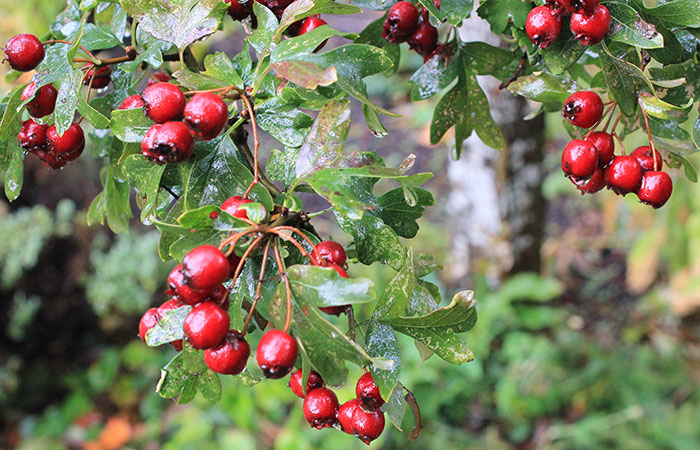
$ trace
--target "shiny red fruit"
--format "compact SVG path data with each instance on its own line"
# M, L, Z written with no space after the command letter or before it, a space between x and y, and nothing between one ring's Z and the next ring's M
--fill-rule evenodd
M228 111L226 103L218 96L212 93L200 93L193 96L186 105L184 112L184 121L192 130L196 138L202 140L211 140L218 136L228 121Z
M570 178L582 195L585 194L591 194L599 192L606 185L605 180L605 171L599 167L597 167L592 175L587 179L580 179Z
M38 150L46 148L47 144L48 144L46 134L49 126L36 123L31 118L22 123L22 127L17 137L19 145L26 150Z
M139 95L133 95L126 98L120 105L118 109L121 110L127 110L132 109L143 108L145 104L141 96Z
M147 83L147 87L151 86L160 82L169 82L172 78L171 76L166 73L162 72L155 72L149 76Z
M339 405L338 400L334 392L326 388L318 388L309 392L304 399L303 408L303 412L306 419L312 426L318 429L334 426L337 420L336 417Z
M415 31L408 41L409 47L418 53L422 56L426 56L431 54L436 49L438 41L438 33L437 29L425 20L420 22Z
M311 31L323 25L327 25L326 21L318 17L314 16L310 16L303 20L301 25L299 29L296 34L298 36L302 35Z
M589 13L594 11L596 6L599 4L599 0L571 0L572 7L575 12L589 12Z
M590 134L585 140L593 145L598 151L598 163L600 168L604 168L607 166L614 156L615 143L612 135L606 132L598 131Z
M274 329L269 331L263 335L256 350L256 361L266 377L275 379L285 377L292 369L296 361L298 349L297 344L293 337L281 330Z
M367 411L360 407L354 409L353 418L353 423L355 431L359 439L368 444L379 437L383 431L385 423L384 413L379 410L373 411Z
M54 86L50 84L43 86L37 90L34 82L30 82L24 89L21 96L22 102L33 97L33 99L26 106L29 113L32 117L39 118L49 115L54 112L58 92Z
M165 82L160 82L147 87L143 92L142 97L145 103L145 111L146 115L157 123L164 123L170 121L176 120L182 117L186 104L186 99L180 88L172 84Z
M369 410L374 410L383 405L385 401L381 396L378 387L375 383L370 372L367 372L358 379L355 392L363 407Z
M594 145L584 140L577 139L570 141L562 152L561 163L561 167L565 175L579 179L585 179L591 176L598 166L598 151Z
M577 0L547 0L546 5L552 10L552 14L555 14L559 16L563 16L568 15L572 13L576 10L572 3Z
M589 12L577 12L572 14L571 21L571 30L575 37L581 45L593 45L603 40L606 36L610 28L611 18L609 11L604 5L597 5Z
M203 301L208 298L210 292L194 289L186 284L184 276L182 272L182 264L178 264L171 272L168 278L168 285L172 291L171 293L184 304L194 305Z
M596 124L602 117L604 106L600 97L597 93L590 91L582 91L572 94L566 101L563 109L562 114L569 122L575 126L583 128L589 128Z
M345 312L347 306L341 305L337 306L321 307L319 309L325 313L331 315L339 316L341 314ZM329 263L327 267L332 268L343 278L350 278L343 268L337 265ZM325 241L327 242L331 242L333 241ZM335 244L338 243L333 242Z
M652 154L652 150L650 146L640 146L629 155L637 159L641 166L643 171L655 171L663 169L663 159L660 153L655 150L656 166Z
M60 137L54 125L51 125L47 130L47 135L48 149L52 152L58 154L75 155L76 152L81 153L85 145L85 137L81 126L74 122L69 127Z
M167 123L153 125L148 131L141 144L142 154L148 159L158 164L181 162L189 158L194 152L195 145L194 138L191 131L187 125L182 122L176 121L166 122Z
M227 213L235 217L244 219L248 219L247 212L243 209L239 209L240 206L247 203L252 203L253 201L245 198L241 196L233 196L225 200L221 206L221 209Z
M32 70L38 66L44 58L45 54L44 47L40 40L35 36L31 34L21 34L13 37L9 40L3 50L10 65L15 70L25 72Z
M108 65L96 69L94 68L88 71L84 78L83 84L87 86L91 86L92 89L101 89L105 87L110 83L111 79L112 68Z
M533 44L542 49L545 49L555 41L561 33L562 23L560 16L554 13L550 7L544 6L538 6L531 10L527 17L525 27L526 33Z
M226 280L230 269L228 260L221 251L216 246L210 245L200 245L187 253L183 259L183 266L181 270L185 278L187 284L195 289L206 291L211 291Z
M344 266L347 258L346 253L342 245L334 241L323 241L315 245L314 256L321 259L328 264L334 264L340 266Z
M356 430L354 425L353 416L356 408L360 408L360 403L358 399L352 399L339 406L337 414L337 419L343 431L349 434L355 434Z
M240 2L237 0L225 0L225 2L229 4L228 10L227 11L230 17L234 20L241 21L245 19L251 15L253 10L253 6L254 0L247 0Z
M643 174L641 184L636 193L642 203L653 206L655 208L659 208L663 206L671 196L673 187L672 181L670 177L666 172L660 171L648 171Z
M207 301L195 306L186 317L183 324L183 330L185 336L193 347L197 349L207 349L216 347L220 345L226 336L229 329L230 321L229 314L213 302Z
M212 371L223 374L237 375L242 372L246 366L250 353L250 347L245 338L241 336L239 332L235 330L230 330L223 341L218 347L208 349L204 351L204 359L206 364Z
M389 10L383 25L383 31L382 36L390 42L395 43L405 42L410 38L417 28L420 15L418 9L411 2L405 1L399 1L393 5Z
M320 375L316 372L312 370L309 375L306 385L306 391L304 392L302 385L302 379L303 373L302 369L298 369L291 374L289 384L288 384L294 394L301 398L305 398L310 391L316 388L324 387L325 383Z
M139 336L145 343L145 337L148 330L155 326L160 319L160 316L158 315L157 308L149 308L143 315L140 320L139 325Z
M642 177L642 169L637 159L631 156L615 156L611 162L605 170L605 178L607 186L619 195L625 195L630 192L634 192L639 188Z

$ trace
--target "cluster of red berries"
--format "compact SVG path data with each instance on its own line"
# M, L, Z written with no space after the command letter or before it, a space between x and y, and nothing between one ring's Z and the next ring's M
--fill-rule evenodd
M319 429L335 427L349 434L353 434L367 444L379 437L383 431L385 424L384 413L379 409L384 402L370 372L367 372L358 379L356 386L356 397L340 405L336 395L333 391L325 387L325 383L320 375L314 371L310 371L305 391L303 388L302 369L298 369L291 375L289 386L295 395L304 399L303 412L306 419L312 427Z
M240 2L237 0L224 0L229 4L228 13L233 20L242 21L252 16L253 10L253 3L256 1L270 9L275 14L278 19L280 19L284 11L294 0L247 0ZM287 32L292 36L300 36L314 29L327 24L319 15L313 15L289 26ZM322 44L319 49L324 45Z
M666 172L662 171L663 161L661 154L650 146L640 146L629 155L615 155L615 142L612 135L604 131L598 131L587 134L584 139L576 139L569 142L562 153L561 164L562 169L582 193L596 193L606 186L619 195L635 192L641 202L657 208L663 206L672 194L672 180ZM567 100L563 109L563 115L573 125L583 128L590 128L601 120L603 113L603 103L598 94L590 91L582 91L571 95Z
M228 122L228 108L225 102L216 94L209 92L196 93L188 102L179 87L164 81L148 85L141 95L133 95L125 99L120 106L120 110L143 108L146 115L156 123L149 129L141 143L142 154L150 160L160 164L181 162L190 157L194 151L195 139L206 141L216 138Z
M533 8L528 15L525 27L526 32L530 40L538 47L545 49L557 39L562 29L564 16L571 15L570 28L575 38L583 45L593 45L603 40L607 34L611 23L611 17L607 8L599 4L599 0L547 0L546 5Z
M397 43L408 42L410 48L420 54L426 61L436 54L439 50L438 39L438 31L434 26L430 24L428 11L423 7L420 13L414 4L408 1L399 1L390 8L384 21L382 36L388 41L392 43ZM439 8L440 4L439 0L435 0L435 5Z

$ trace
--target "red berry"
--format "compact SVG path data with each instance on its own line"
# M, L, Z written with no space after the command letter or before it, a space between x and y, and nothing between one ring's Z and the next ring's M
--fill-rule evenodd
M595 146L598 151L598 163L600 168L605 168L612 159L614 155L614 151L615 143L612 135L606 132L598 131L590 134L585 140Z
M381 396L378 387L375 383L370 372L365 372L358 380L356 387L356 395L362 404L362 406L370 410L375 410L384 404L384 400Z
M656 167L654 161L654 157L652 157L652 150L650 146L640 146L633 151L630 155L638 160L641 166L643 171L650 171L661 170L663 167L663 159L660 153L655 150Z
M624 155L614 157L609 165L605 170L605 179L607 186L619 195L626 195L627 193L636 191L640 185L642 177L642 169L637 159L631 156Z
M648 171L643 174L641 184L637 192L638 197L642 203L658 208L662 207L670 197L672 192L672 181L669 175L664 171Z
M384 414L380 410L370 411L366 411L361 407L356 407L353 413L353 423L356 434L365 444L368 444L379 437L383 431L385 424Z
M160 317L158 314L157 308L150 308L145 312L140 320L139 325L139 337L145 342L146 338L146 334L148 330L155 326L160 319Z
M598 4L600 0L571 0L572 7L575 12L593 12Z
M306 385L306 395L302 387L302 378L303 372L301 368L292 373L288 384L294 394L301 398L305 398L310 391L316 388L324 387L325 383L320 375L316 372L312 370L309 375Z
M49 126L36 123L31 118L23 122L21 130L18 135L18 141L20 146L26 150L38 150L46 148L47 144L47 139L46 134Z
M603 112L603 103L600 97L597 93L590 91L581 91L573 94L566 101L562 112L563 116L572 124L578 127L585 128L589 128L596 124L601 119Z
M84 78L83 84L87 86L91 86L92 89L101 89L105 87L110 83L112 70L110 66L108 65L96 69L94 68L88 71Z
M157 309L159 316L162 317L168 312L176 309L182 306L182 305L178 299L174 298L167 301L160 305Z
M165 291L173 295L184 304L194 305L203 301L209 296L209 292L195 289L192 288L186 284L184 275L182 273L182 264L175 267L168 277L168 285L172 291Z
M36 36L29 34L21 34L13 37L9 40L3 50L10 65L15 70L24 72L32 70L38 66L44 58L45 54L43 45Z
M29 113L32 117L39 118L49 115L54 112L58 92L54 86L50 84L43 86L37 90L34 82L30 82L24 89L21 96L22 102L33 97L33 99L26 106Z
M342 305L337 306L321 307L319 309L325 313L330 315L334 315L338 316L346 311L346 306ZM343 278L350 278L343 268L337 265L329 263L327 267L332 268ZM324 242L331 242L334 244L338 244L329 240Z
M180 162L189 158L194 153L194 138L191 131L187 125L182 122L176 121L166 122L166 123L153 125L148 131L141 144L142 154L150 160L159 164Z
M254 0L244 0L242 3L237 0L225 0L229 5L227 12L233 20L241 21L248 17L252 14Z
M121 110L127 110L132 109L143 108L145 104L141 96L139 95L133 95L126 98L120 105L118 109Z
M326 388L318 388L309 392L304 399L303 408L304 415L307 421L314 427L318 429L335 426L336 421L336 417L339 405L338 400L334 392Z
M147 87L151 86L160 82L169 82L172 78L171 76L166 73L162 72L157 72L150 75L147 82Z
M572 182L575 184L582 195L587 193L591 194L599 192L605 185L605 174L604 170L599 167L597 167L589 179L579 179L571 178Z
M603 40L607 34L610 26L611 20L610 14L607 8L602 5L597 5L589 12L577 12L572 14L571 21L571 30L577 40L578 39L581 45L593 45Z
M229 278L233 278L237 269L239 264L240 264L241 258L234 253L236 252L231 252L231 253L228 257L230 269L229 276Z
M236 330L230 330L223 341L218 347L208 349L204 351L204 359L206 364L212 371L223 374L237 375L242 372L245 367L250 354L250 347L244 337Z
M552 14L560 16L568 15L572 13L576 10L572 4L572 2L577 0L547 0L546 5L552 10Z
M311 31L319 27L327 24L328 23L319 17L315 16L310 16L303 20L299 29L296 34L298 36L302 35Z
M340 406L337 413L337 419L343 431L349 434L355 434L356 430L354 424L353 416L356 408L360 408L360 403L358 399L351 399Z
M531 10L527 17L525 28L527 34L532 43L544 50L557 39L561 32L562 24L560 16L554 13L552 9L546 6L538 6Z
M185 255L182 265L182 272L188 285L198 290L211 291L227 279L229 271L229 265L228 260L218 248L212 245L202 245L195 248Z
M193 131L196 138L202 140L210 140L215 138L219 134L226 124L228 120L228 110L225 102L218 96L212 93L200 93L193 96L186 105L184 112L184 121Z
M345 265L347 256L345 251L342 245L334 241L323 241L315 245L314 256L319 259L328 264L334 264L342 267Z
M222 285L217 285L213 290L209 296L208 300L213 302L220 306L220 307L226 311L228 311L229 305L230 305L230 301L227 288Z
M142 97L145 103L145 112L148 117L158 123L163 123L179 119L183 114L186 104L186 99L180 88L172 84L165 82L160 82L147 87L143 92Z
M85 139L83 130L78 124L74 122L70 126L64 133L62 136L59 136L57 131L55 125L51 125L47 131L47 136L48 148L51 152L65 156L69 155L75 159L75 154L79 154L83 151L85 144Z
M183 326L184 335L195 349L206 349L216 347L220 345L226 336L229 329L230 321L229 314L213 302L206 301L195 306L186 317Z
M428 56L436 49L438 41L438 30L428 22L424 20L418 26L408 41L409 47L418 53L423 56Z
M575 139L568 144L562 152L561 165L563 171L567 176L579 179L584 179L590 177L598 166L598 151L595 146L588 142L580 139Z
M221 209L227 213L235 217L244 219L248 219L247 212L243 209L239 209L240 206L247 203L252 203L253 201L249 199L244 198L241 196L233 196L225 200L221 206Z
M383 25L383 31L382 36L390 42L395 43L406 42L416 30L420 15L417 8L411 2L405 1L399 1L393 5L389 10Z
M293 337L281 330L273 329L264 334L260 341L256 350L256 359L258 364L266 377L275 379L285 377L292 369L296 361L298 349L297 344Z

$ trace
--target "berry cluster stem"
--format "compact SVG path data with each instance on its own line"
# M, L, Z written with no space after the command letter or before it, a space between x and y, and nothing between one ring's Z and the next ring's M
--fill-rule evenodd
M268 239L265 246L263 253L262 265L261 266L259 278L256 288L256 292L250 309L244 323L243 327L241 331L241 336L245 336L251 319L255 311L257 304L261 297L261 291L265 273L270 246L272 239Z
M645 122L645 126L648 137L650 144L652 156L654 164L654 170L657 171L659 170L658 163L656 156L656 149L654 141L650 130L649 123L645 108L641 98L639 98L638 101L639 102L643 117Z

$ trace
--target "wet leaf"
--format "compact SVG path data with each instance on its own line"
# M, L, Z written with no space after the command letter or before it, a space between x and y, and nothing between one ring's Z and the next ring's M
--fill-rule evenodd
M662 48L664 44L663 36L657 31L653 24L644 21L634 9L625 3L615 1L613 2L607 2L605 6L608 8L611 16L611 23L609 35L611 40L625 43L640 48Z
M343 278L334 269L330 268L307 265L294 265L287 269L294 297L298 302L304 305L314 307L341 306L352 304L358 304L367 303L375 300L375 296L372 290L373 282L367 279L359 278Z
M155 326L150 329L146 334L146 344L149 346L157 346L172 342L183 338L183 324L186 317L193 308L189 305L184 305L180 307L167 312L162 316Z

